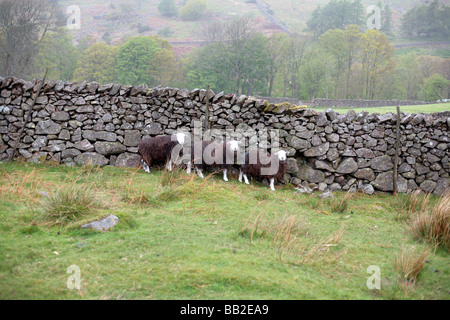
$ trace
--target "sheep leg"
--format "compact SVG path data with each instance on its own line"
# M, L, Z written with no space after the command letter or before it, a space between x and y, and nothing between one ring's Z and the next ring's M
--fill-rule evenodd
M276 179L272 178L270 180L270 189L273 191L275 191L274 184L274 180Z
M242 183L243 173L240 169L238 181Z
M188 162L187 167L187 171L186 172L187 174L191 174L192 163L190 162Z
M249 182L246 174L243 174L244 180L246 185L247 184L248 186Z
M150 169L146 162L143 160L141 160L141 163L143 167L143 169L146 173L150 173Z
M197 168L196 169L196 170L200 178L203 179L204 177L204 176L201 170Z
M224 181L228 182L227 173L227 169L225 169L223 173L223 177Z

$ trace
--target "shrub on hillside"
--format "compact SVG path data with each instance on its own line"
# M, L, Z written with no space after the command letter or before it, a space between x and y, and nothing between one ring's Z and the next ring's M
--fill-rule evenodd
M176 17L178 14L178 9L175 0L163 0L159 3L158 7L158 11L159 10L161 14L167 17Z
M187 4L180 9L180 15L183 20L193 21L196 20L200 19L205 13L207 8L207 4L206 0L190 0Z

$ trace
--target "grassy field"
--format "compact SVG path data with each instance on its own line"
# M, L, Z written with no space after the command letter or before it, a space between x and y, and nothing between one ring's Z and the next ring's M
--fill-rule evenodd
M143 170L108 167L68 167L52 165L7 164L0 165L0 299L260 299L283 300L312 299L450 299L450 257L447 249L433 247L427 256L420 276L415 283L405 284L394 265L394 259L403 249L412 246L423 253L428 244L415 239L409 232L404 214L404 196L395 198L387 194L373 195L336 193L334 199L323 200L314 195L297 194L292 186L277 186L277 192L271 192L266 185L255 182L249 187L239 183L234 177L227 183L221 180L221 174L203 180L177 171L171 174L157 169L146 175ZM105 233L79 228L82 223L114 213L121 221L110 231ZM69 290L67 268L73 265L80 267L81 290ZM369 290L366 284L372 273L367 272L368 266L378 266L381 273L381 289ZM70 212L69 199L61 196L64 192L75 197L79 207L71 220L62 220L62 212ZM432 196L428 204L435 204L438 199Z
M415 105L407 106L400 106L401 112L410 113L433 113L437 112L450 111L450 103L440 103L436 104ZM345 108L337 107L331 108L339 113L345 113L350 110L353 110L358 113L362 111L367 111L370 113L387 113L389 112L396 113L396 106L388 106L384 107L364 108ZM324 111L330 107L319 107L315 108L311 108L318 111Z

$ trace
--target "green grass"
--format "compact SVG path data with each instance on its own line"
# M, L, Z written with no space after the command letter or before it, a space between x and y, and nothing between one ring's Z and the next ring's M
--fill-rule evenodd
M450 103L439 103L435 104L416 105L404 106L400 106L401 112L410 113L433 113L437 112L450 111ZM331 108L339 113L345 113L350 110L353 110L358 113L363 111L367 111L370 113L387 113L389 112L396 113L396 106L388 106L384 107L362 108L355 108L335 107ZM330 107L310 107L317 111L324 111Z
M421 250L427 245L415 239L408 233L404 221L399 221L394 214L398 207L391 204L391 196L384 194L369 196L357 193L352 195L342 212L332 212L330 201L320 199L315 195L296 194L291 186L277 186L277 192L271 192L262 183L240 184L234 176L228 183L222 181L220 174L202 180L195 176L167 175L162 171L154 170L149 174L133 169L122 169L110 167L91 169L59 166L1 163L0 168L0 299L287 299L449 299L450 281L449 252L443 249L433 251L425 264L419 281L405 288L397 284L393 260L405 246L413 246ZM46 223L41 218L45 211L45 198L39 191L52 192L75 183L102 194L108 205L68 223L63 228ZM110 214L118 215L120 222L112 231L105 233L78 228L81 224ZM370 275L366 269L372 265L380 266L382 281L381 290L369 290L365 284ZM77 264L81 273L81 290L68 290L67 285L67 267ZM335 193L335 199L342 200L346 193Z

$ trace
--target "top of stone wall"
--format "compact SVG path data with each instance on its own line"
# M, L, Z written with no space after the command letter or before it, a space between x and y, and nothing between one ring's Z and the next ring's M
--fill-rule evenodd
M209 99L212 104L220 104L229 106L236 105L243 107L256 107L258 112L282 115L294 115L298 117L308 117L319 116L318 121L335 121L339 123L363 122L363 121L380 123L391 122L396 123L396 114L390 112L383 114L364 112L356 113L353 109L342 115L330 108L323 112L319 112L304 105L298 106L287 101L278 104L270 103L266 100L244 95L226 94L223 91L217 94L209 89ZM55 93L94 95L98 94L124 98L144 96L153 97L165 97L177 100L192 100L198 98L200 102L206 103L207 90L197 88L192 90L158 86L151 88L144 84L136 86L116 84L102 84L84 81L80 83L63 81L48 81L43 88L41 95ZM28 81L12 77L0 78L0 97L7 98L12 94L31 97L37 90L39 80ZM416 125L421 123L427 126L434 126L445 123L450 127L450 111L429 114L423 113L414 114L401 112L401 123ZM0 105L0 113L7 107Z

